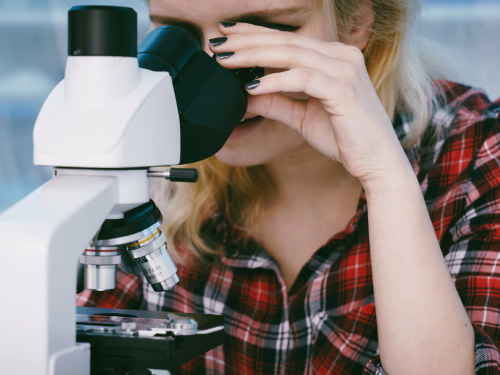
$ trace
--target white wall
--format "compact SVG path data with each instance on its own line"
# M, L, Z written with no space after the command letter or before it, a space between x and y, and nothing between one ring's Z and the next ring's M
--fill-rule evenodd
M452 78L460 82L485 89L491 99L500 98L500 0L481 3L454 3L454 2L424 5L420 29L422 34L441 43L449 51L456 73L452 74Z

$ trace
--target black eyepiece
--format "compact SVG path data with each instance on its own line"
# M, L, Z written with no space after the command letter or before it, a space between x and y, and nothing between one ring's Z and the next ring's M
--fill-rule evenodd
M109 6L74 6L68 13L68 56L113 56L136 57L137 37L137 15L133 8Z
M244 80L249 78L238 77L244 73L237 74L225 68L203 51L195 37L189 32L181 28L173 26L160 26L150 32L138 47L139 67L155 71L165 71L169 73L174 84L174 89L181 126L181 151L180 164L186 164L202 160L215 154L225 143L233 130L243 117L247 108L247 95L244 85Z

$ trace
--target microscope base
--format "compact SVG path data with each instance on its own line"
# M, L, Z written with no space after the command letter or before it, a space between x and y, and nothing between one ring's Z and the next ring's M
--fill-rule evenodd
M76 343L74 346L53 354L49 361L49 374L59 375L60 374L76 374L78 370L78 374L90 374L90 345L87 343Z

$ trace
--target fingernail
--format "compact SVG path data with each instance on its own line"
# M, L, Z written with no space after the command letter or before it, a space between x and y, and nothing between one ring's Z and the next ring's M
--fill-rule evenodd
M233 22L228 21L224 22L220 22L220 23L222 26L228 28L226 27L231 27L236 25L236 22Z
M225 59L230 57L234 55L235 52L223 52L225 53L221 53L217 54L217 58L221 59Z
M209 44L210 42L211 46L219 46L226 42L228 38L226 37L219 37L217 38L209 39Z
M260 80L254 80L245 84L245 88L248 90L251 90L255 88L260 85Z

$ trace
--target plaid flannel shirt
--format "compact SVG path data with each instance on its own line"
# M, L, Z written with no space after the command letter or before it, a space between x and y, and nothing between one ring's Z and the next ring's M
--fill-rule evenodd
M291 289L287 290L277 262L255 241L240 242L222 215L212 217L203 228L203 235L210 236L215 245L224 250L224 255L204 264L192 263L177 270L181 281L173 290L157 293L135 276L120 273L117 289L109 292L82 292L77 299L78 305L219 314L225 318L225 343L173 371L180 374L385 374L378 356L377 327L370 260L366 200L362 194L355 215L342 232L336 234L304 265ZM481 91L449 82L439 82L445 93L443 104L433 115L426 133L414 147L406 152L420 183L427 207L448 268L475 330L476 374L487 375L500 374L500 183L500 100L492 104ZM408 116L400 115L394 121L395 131L401 140L408 130Z

